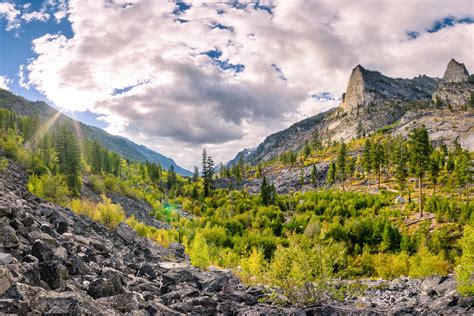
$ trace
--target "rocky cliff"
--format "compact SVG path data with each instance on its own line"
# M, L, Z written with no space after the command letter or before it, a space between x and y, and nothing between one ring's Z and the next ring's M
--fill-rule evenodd
M244 158L246 162L253 164L271 159L286 151L296 151L302 149L306 142L310 140L316 130L325 142L342 140L347 141L364 134L368 134L388 125L395 124L394 134L405 133L407 129L425 124L430 133L431 138L437 146L442 143L449 145L457 138L465 149L474 150L474 141L473 118L474 110L471 104L474 100L474 85L470 83L468 73L464 65L453 60L449 63L442 80L425 76L419 76L412 79L390 78L377 71L368 70L359 65L354 68L349 79L346 91L343 96L340 106L301 121L284 130L268 136L256 149ZM441 97L441 105L434 101Z
M0 172L0 314L62 314L119 315L123 314L144 315L266 315L270 314L311 315L347 315L358 313L381 315L388 313L431 313L466 314L473 311L474 298L462 298L455 292L455 280L451 277L433 277L422 280L400 278L393 281L361 281L368 290L357 295L347 294L338 301L324 296L318 304L305 307L292 307L287 303L281 306L273 304L263 287L246 287L229 271L214 269L204 271L191 267L181 244L173 244L167 249L139 236L128 225L122 224L113 230L74 214L69 209L49 203L29 193L25 188L27 176L17 165L10 161L5 171ZM280 300L286 300L275 291Z
M456 62L453 58L448 64L442 80L433 95L433 101L439 106L450 106L458 109L461 108L471 107L474 102L474 83L470 79L469 74L464 64Z

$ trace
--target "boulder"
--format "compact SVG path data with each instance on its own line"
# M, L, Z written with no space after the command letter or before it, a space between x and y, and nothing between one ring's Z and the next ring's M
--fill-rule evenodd
M0 265L4 265L9 264L12 262L13 258L11 254L7 253L0 253Z
M112 296L120 294L124 292L121 282L116 279L99 278L92 282L91 283L87 292L90 296L96 299L99 298Z
M54 252L50 246L39 240L36 240L33 244L31 251L31 254L34 256L41 262L52 260L54 256Z
M116 228L116 232L119 237L128 245L132 244L137 237L137 234L131 227L124 223L120 223Z
M68 277L68 272L67 268L63 265L56 261L48 261L39 263L39 268L41 279L42 280L47 283L50 288L54 290L62 286L64 282Z
M10 226L8 218L4 217L3 217L1 218L0 219L0 249L4 249L17 248L19 245L19 240L14 229Z

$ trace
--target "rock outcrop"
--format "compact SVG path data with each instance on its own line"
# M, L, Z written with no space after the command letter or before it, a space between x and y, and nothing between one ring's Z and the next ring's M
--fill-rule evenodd
M467 82L469 78L469 74L464 64L460 63L453 59L451 59L448 64L443 77L442 79L442 83L454 83Z
M371 107L377 107L383 104L388 100L395 101L402 101L425 100L430 98L438 83L438 79L425 76L421 76L411 79L391 78L383 75L379 72L365 69L361 65L357 65L352 71L348 84L347 89L342 99L341 107L346 113L360 115L366 112Z
M241 157L248 163L255 164L275 158L287 151L296 151L301 150L317 131L322 141L327 143L340 140L347 141L357 137L370 134L380 128L397 123L396 132L404 130L403 125L411 122L407 119L415 116L421 118L428 123L436 121L436 125L450 125L452 129L444 136L439 135L435 138L450 146L456 138L463 138L463 148L472 149L471 143L474 136L472 129L464 128L465 123L472 125L472 104L474 100L474 86L468 76L464 65L453 60L449 64L443 80L422 75L411 79L390 78L376 71L368 70L359 65L354 68L349 79L346 93L343 96L340 106L301 121L294 124L286 129L273 134L269 136L253 150L244 156L239 153L229 164L233 164ZM445 109L449 108L454 110L452 114L438 117L428 117L440 111L434 111L437 107ZM458 128L456 122L461 122L462 127ZM442 104L437 104L436 99L440 99ZM453 117L452 123L447 121Z
M448 64L442 80L433 94L433 100L437 106L449 106L453 108L463 108L465 109L471 107L474 102L474 84L469 81L469 74L464 64L451 59L451 60Z

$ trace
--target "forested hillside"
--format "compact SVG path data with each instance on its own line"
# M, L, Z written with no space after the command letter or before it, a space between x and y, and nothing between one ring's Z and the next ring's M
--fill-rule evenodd
M179 166L170 158L164 156L142 145L138 145L123 137L111 135L99 128L87 125L72 119L65 115L61 114L44 102L40 101L32 102L3 89L0 89L0 108L7 109L19 115L35 116L42 122L54 117L54 121L58 123L53 127L65 124L72 128L76 125L80 126L81 135L77 136L96 141L109 150L118 153L125 159L145 162L147 161L157 163L168 169L172 164L178 173L184 175L192 175L189 171L184 169Z

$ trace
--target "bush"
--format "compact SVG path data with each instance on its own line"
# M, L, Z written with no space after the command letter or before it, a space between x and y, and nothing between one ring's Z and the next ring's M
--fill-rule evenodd
M464 235L459 241L462 251L462 255L459 260L458 264L455 269L456 275L456 279L458 286L458 292L464 296L474 296L474 227L470 226L465 226L464 231Z
M106 198L104 194L102 197L103 201L98 203L97 204L91 201L87 200L74 200L70 203L70 207L74 212L78 214L87 216L93 220L101 223L110 228L114 228L121 222L125 220L125 214L121 206L117 204L113 204L110 199Z
M88 185L95 193L100 194L104 194L106 191L106 187L103 180L98 176L96 175L89 175L87 183Z
M245 283L250 284L254 284L262 282L263 274L265 272L267 264L265 260L263 251L254 247L248 257L241 258L240 263L241 271L240 276Z
M0 158L0 172L4 172L8 166L9 164L8 159L1 157Z
M418 278L430 276L435 275L447 275L450 269L450 264L444 258L442 254L435 255L429 251L427 247L423 246L418 250L416 255L412 256L409 261L410 263L409 276Z
M60 175L55 175L45 174L41 176L32 175L30 178L27 186L29 191L38 196L50 201L61 204L64 204L68 202L70 194L70 192L66 184L64 176Z
M409 256L406 252L402 252L398 254L392 254L380 253L373 256L374 267L377 273L377 275L385 279L392 279L397 277L403 275L405 276L409 274Z
M193 241L191 243L189 251L189 254L191 258L191 263L195 266L203 268L207 268L210 264L209 248L203 235L199 231L195 236Z

